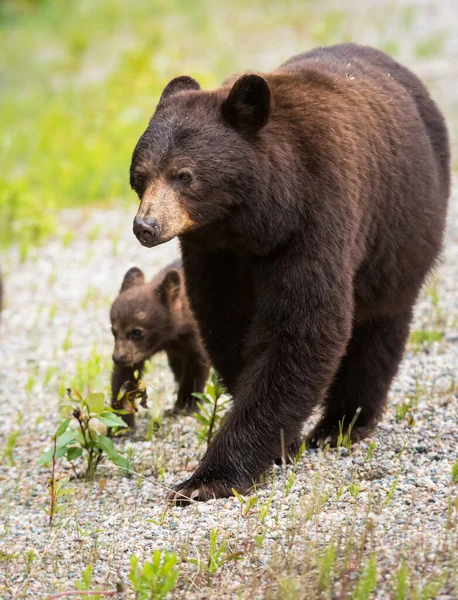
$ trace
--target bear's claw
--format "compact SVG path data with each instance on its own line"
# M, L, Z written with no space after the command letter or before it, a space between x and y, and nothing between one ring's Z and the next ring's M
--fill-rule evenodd
M312 431L307 438L307 444L309 448L323 448L328 445L335 448L338 444L340 434L340 430L338 426L331 424L324 420L321 420ZM349 436L352 443L356 443L366 438L372 431L373 427L367 426L356 426L351 429L350 436L348 430L343 431L344 436Z
M167 501L179 506L186 506L195 502L204 502L212 499L225 498L235 495L232 490L236 487L228 482L220 480L205 482L191 479L177 485L173 491L167 496ZM237 488L237 491L242 494L249 491L245 489L241 490Z

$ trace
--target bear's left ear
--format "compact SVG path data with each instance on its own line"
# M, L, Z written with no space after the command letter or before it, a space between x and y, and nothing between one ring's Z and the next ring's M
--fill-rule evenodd
M192 78L188 76L180 76L171 80L164 89L159 100L159 104L165 100L178 93L183 91L200 90L201 88L198 82Z
M166 274L162 282L157 286L156 291L164 305L172 305L178 297L180 292L181 284L181 276L178 270L174 269L170 269Z
M254 74L249 74L241 77L236 81L231 90L228 97L224 102L222 106L222 112L223 116L228 123L237 129L247 133L254 133L258 131L267 124L270 115L271 99L271 94L269 86L267 82L262 76Z
M123 280L122 285L119 292L123 292L128 289L134 286L143 285L145 282L145 278L143 273L140 269L136 267L131 267L126 273Z

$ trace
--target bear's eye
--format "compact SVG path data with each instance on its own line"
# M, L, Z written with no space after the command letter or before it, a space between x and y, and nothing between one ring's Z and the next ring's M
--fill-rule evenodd
M179 171L175 174L174 179L178 182L182 184L188 184L192 181L192 176L190 172L185 170L181 170L183 171Z
M141 329L135 328L130 332L129 336L132 341L139 341L143 339L143 332Z
M134 176L131 177L131 186L137 195L141 197L142 194L146 184L146 176L142 173L136 172Z

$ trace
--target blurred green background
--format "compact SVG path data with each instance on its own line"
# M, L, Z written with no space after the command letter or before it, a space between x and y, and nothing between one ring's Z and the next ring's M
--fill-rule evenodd
M128 171L132 149L144 128L164 85L174 76L186 73L198 79L203 87L215 86L229 74L250 69L269 70L290 56L318 45L352 41L375 45L418 69L449 118L455 135L457 103L449 84L456 81L455 46L450 41L450 32L455 30L453 1L414 2L343 2L300 0L276 2L235 0L231 2L193 0L0 0L0 248L17 242L23 255L49 234L59 234L58 208L135 202L128 184Z

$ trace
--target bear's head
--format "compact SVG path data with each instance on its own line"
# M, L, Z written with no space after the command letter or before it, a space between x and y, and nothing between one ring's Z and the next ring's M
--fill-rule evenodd
M113 362L122 365L135 364L148 359L152 354L160 349L162 345L173 337L176 323L180 316L180 293L182 289L181 273L175 269L168 270L159 282L145 283L144 273L139 268L133 267L126 272L119 294L111 306L110 317L115 344L113 355Z
M269 120L271 108L271 91L266 79L259 75L249 74L238 78L232 86L226 85L214 91L203 91L194 79L184 76L173 79L164 89L155 112L133 153L130 175L131 186L139 196L141 203L134 221L134 233L144 246L150 247L225 219L247 204L259 203L260 190L266 187L268 150L263 148L262 133Z

